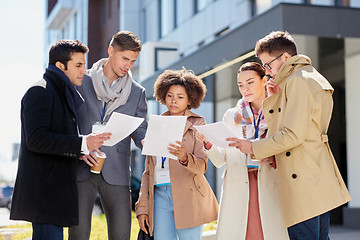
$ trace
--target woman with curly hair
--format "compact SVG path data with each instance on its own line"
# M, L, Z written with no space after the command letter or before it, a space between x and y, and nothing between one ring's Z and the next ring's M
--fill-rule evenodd
M159 102L169 109L162 116L186 116L187 120L182 141L175 144L170 144L168 149L170 153L178 157L178 160L170 159L160 156L147 156L141 186L139 199L136 205L136 213L140 227L146 233L148 228L150 235L154 235L154 240L171 240L175 239L192 240L200 240L202 236L202 225L217 219L218 209L218 203L204 175L207 168L207 156L204 152L203 144L196 137L196 131L193 126L205 124L204 118L193 113L190 109L199 107L206 94L206 87L200 78L184 68L180 70L167 70L159 76L154 85L154 97ZM164 178L160 176L169 176Z

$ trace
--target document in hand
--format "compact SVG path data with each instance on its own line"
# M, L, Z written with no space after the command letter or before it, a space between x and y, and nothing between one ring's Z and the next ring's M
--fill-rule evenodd
M110 139L104 142L104 146L112 146L114 145L128 136L137 129L144 120L143 118L140 118L127 115L115 112L113 112L109 120L104 129L104 132L111 132L112 134Z
M149 121L147 130L144 141L142 152L143 155L159 156L168 158L177 159L177 157L169 153L168 148L170 143L176 144L176 141L182 141L182 137L184 132L187 116L165 116L151 115Z
M237 138L237 137L232 131L224 122L220 121L221 122L217 122L209 124L204 125L194 126L199 132L203 134L208 141L214 145L224 148L229 148L229 143L231 143L225 140L228 138L233 137Z

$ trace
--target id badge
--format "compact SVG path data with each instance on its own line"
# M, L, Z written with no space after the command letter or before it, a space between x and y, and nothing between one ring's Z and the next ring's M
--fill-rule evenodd
M260 164L260 162L261 160L256 159L254 155L255 154L248 154L246 155L247 163L247 167L254 168L258 168Z
M107 122L101 122L97 121L99 122L94 122L92 126L92 133L103 133Z
M169 169L158 170L158 168L155 172L155 181L157 186L163 185L170 184L170 178Z

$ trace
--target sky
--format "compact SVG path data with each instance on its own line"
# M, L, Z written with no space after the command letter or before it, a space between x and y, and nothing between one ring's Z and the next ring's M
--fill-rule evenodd
M0 117L0 161L10 161L12 156L12 143L16 142L20 142L20 100L30 85L41 79L44 71L43 65L44 49L44 38L45 0L0 0L0 81L1 85L0 96L0 108L1 112Z

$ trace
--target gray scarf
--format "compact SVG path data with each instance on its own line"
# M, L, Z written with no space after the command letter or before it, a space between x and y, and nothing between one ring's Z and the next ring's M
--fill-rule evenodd
M130 69L124 77L118 78L116 82L111 86L109 86L109 82L108 78L104 74L103 67L108 60L107 58L103 58L93 64L92 68L88 70L88 75L91 77L93 84L98 100L100 100L107 104L104 119L120 106L124 105L127 101L131 91L132 81L132 75Z

